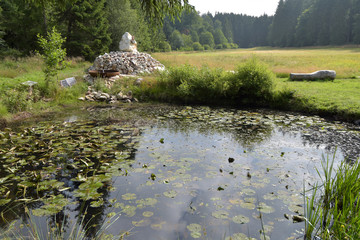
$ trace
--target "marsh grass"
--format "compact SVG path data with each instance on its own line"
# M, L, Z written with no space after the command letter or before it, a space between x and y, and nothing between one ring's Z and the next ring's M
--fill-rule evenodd
M360 234L358 230L360 229L360 206L359 202L360 184L359 180L360 172L360 165L359 160L352 165L343 161L336 170L334 167L334 156L331 160L329 157L322 160L322 169L317 171L321 181L319 185L315 185L311 196L304 201L306 201L305 216L307 220L305 226L305 239L311 239L317 236L324 240L331 239L360 239Z

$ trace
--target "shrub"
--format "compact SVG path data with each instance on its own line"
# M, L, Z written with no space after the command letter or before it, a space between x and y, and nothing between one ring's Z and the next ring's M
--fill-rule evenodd
M48 34L47 40L39 34L37 35L39 44L43 51L43 56L45 64L45 68L44 70L46 84L48 87L53 77L57 75L58 70L62 69L64 67L64 63L66 55L66 50L62 49L62 45L65 41L65 38L62 38L60 33L58 33L55 27Z
M217 44L216 47L216 49L222 49L223 47L223 45L221 44Z
M204 47L198 42L194 42L192 45L192 47L194 51L203 51L204 49Z
M267 68L267 66L260 62L255 58L251 58L239 66L233 77L231 91L236 91L232 93L239 99L243 98L252 100L257 102L261 100L269 100L271 96L273 87L274 74Z
M160 51L165 52L170 52L171 50L171 46L168 42L164 41L163 41L159 43L159 47Z
M22 91L22 89L14 89L5 93L5 96L2 100L2 104L7 107L6 108L8 112L13 113L19 112L27 110L29 103L27 99L27 97L28 93L26 91Z
M232 49L237 49L238 47L238 45L234 43L231 43L230 45Z
M210 45L206 44L202 46L205 48L203 49L207 50L211 50L212 49Z
M223 43L222 46L223 49L230 49L231 48L231 44L227 43Z

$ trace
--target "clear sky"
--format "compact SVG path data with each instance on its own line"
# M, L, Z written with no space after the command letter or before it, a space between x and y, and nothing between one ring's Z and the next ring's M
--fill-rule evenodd
M238 14L246 14L252 16L259 16L265 13L268 15L274 15L278 4L279 0L189 0L189 3L195 7L195 9L201 13L205 13L209 12L213 14L216 12L230 13L232 12Z

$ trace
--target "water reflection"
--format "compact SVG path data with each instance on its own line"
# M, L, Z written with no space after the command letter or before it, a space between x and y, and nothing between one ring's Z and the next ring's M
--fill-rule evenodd
M0 208L4 216L0 223L3 230L14 220L21 219L25 222L28 216L25 207L19 208L19 202L40 218L43 226L62 226L64 232L70 233L75 223L81 224L89 238L95 237L106 222L109 213L114 212L122 216L108 228L110 234L119 235L121 230L132 230L128 239L190 239L197 237L216 239L242 234L258 238L262 220L266 227L266 234L274 239L301 237L302 224L294 224L283 215L301 215L303 200L301 194L304 180L310 182L316 181L315 167L320 165L321 154L333 154L335 145L340 146L335 159L339 160L348 155L358 156L358 134L346 131L343 125L327 123L317 117L308 117L268 112L257 112L229 109L214 109L206 107L160 107L151 108L145 107L87 109L84 114L75 115L62 122L47 122L15 131L7 130L0 133L0 158L3 162L0 169Z

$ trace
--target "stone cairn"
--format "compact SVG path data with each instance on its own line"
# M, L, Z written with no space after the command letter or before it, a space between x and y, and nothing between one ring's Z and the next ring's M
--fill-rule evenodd
M137 51L137 44L133 36L126 32L123 36L119 44L120 51L106 53L97 57L94 62L93 66L91 66L89 70L115 70L119 72L119 75L109 78L104 78L105 84L109 89L118 80L125 77L133 77L138 74L147 73L151 73L155 71L161 71L165 70L165 66L153 58L149 54ZM93 88L90 86L86 95L85 98L79 98L80 100L95 101L105 101L111 103L115 102L119 100L126 102L138 101L129 94L118 93L117 96L111 96L108 94L95 92ZM85 76L85 80L92 84L94 83L94 78L89 74ZM135 83L139 85L143 78L138 78Z

